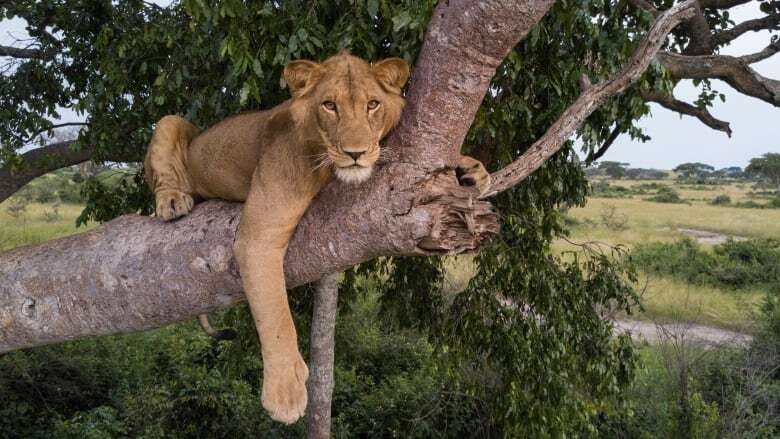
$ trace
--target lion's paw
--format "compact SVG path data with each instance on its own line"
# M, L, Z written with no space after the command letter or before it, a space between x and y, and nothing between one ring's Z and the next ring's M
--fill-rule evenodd
M307 391L305 385L309 373L306 365L298 352L291 361L281 360L282 364L264 366L264 375L261 400L263 406L268 412L271 418L288 425L295 422L304 415L307 404Z
M489 173L481 162L469 156L463 156L456 169L456 175L460 184L464 186L475 186L479 191L480 195L485 194L489 189L491 182L490 174Z
M156 215L166 221L170 221L185 215L191 211L194 205L194 201L191 196L183 192L176 190L163 190L155 193L156 205Z

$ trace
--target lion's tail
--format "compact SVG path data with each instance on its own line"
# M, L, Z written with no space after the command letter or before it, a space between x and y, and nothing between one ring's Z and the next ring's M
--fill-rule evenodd
M232 340L237 338L237 334L235 330L231 329L224 329L218 330L212 327L208 319L208 314L200 314L198 317L198 321L203 330L210 336L218 340Z

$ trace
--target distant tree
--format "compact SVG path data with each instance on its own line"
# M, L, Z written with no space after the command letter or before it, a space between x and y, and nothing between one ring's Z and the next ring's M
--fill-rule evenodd
M674 168L674 172L678 173L681 177L685 179L698 178L706 178L712 174L715 169L714 167L700 162L696 162L694 163L684 163Z
M779 193L780 193L780 153L766 153L762 157L752 158L746 170L747 173L758 176L769 181L772 184L776 186Z
M652 180L663 179L667 177L667 173L668 172L654 169L636 168L631 168L626 170L626 176L631 179L639 179Z
M598 168L600 170L609 177L618 179L626 176L627 170L626 168L631 164L627 163L611 161L604 161L599 163Z
M720 178L743 178L745 173L741 167L734 166L730 167L723 168L713 172L713 176Z

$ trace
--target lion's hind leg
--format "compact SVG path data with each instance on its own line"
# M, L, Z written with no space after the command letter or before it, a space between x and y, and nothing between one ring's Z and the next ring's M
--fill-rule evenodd
M156 215L166 221L175 219L189 213L195 204L193 198L194 192L187 170L187 151L191 141L199 134L200 130L184 119L178 116L166 116L159 120L148 149L144 164L146 180L155 195Z

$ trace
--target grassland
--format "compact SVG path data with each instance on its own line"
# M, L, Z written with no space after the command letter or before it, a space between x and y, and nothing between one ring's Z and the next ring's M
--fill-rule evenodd
M88 230L91 226L76 227L75 221L84 206L73 204L62 204L56 208L58 215L53 214L55 209L53 203L32 203L26 204L25 210L17 216L12 216L8 209L15 202L13 198L0 203L0 251L6 250L20 246L34 244Z
M780 209L757 209L710 205L711 200L720 195L728 195L734 203L751 201L762 204L766 198L748 184L692 185L677 184L673 181L618 181L609 181L610 185L636 189L653 184L671 187L683 198L684 204L647 202L648 194L633 194L628 196L604 198L597 195L589 199L586 206L566 212L572 223L570 241L574 243L595 242L632 248L638 244L652 242L671 242L687 236L681 229L692 229L745 238L780 238ZM662 321L681 320L748 332L753 330L754 314L766 295L766 291L759 288L747 288L733 289L689 284L679 279L657 275L650 276L642 273L640 284L644 311L637 317ZM576 245L561 239L553 245L554 251L577 250Z

